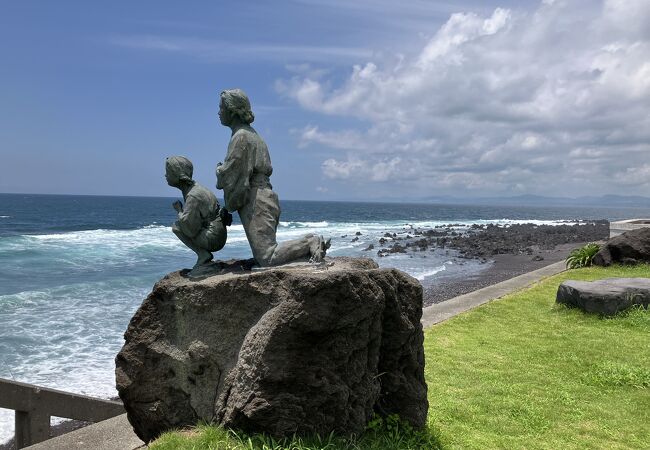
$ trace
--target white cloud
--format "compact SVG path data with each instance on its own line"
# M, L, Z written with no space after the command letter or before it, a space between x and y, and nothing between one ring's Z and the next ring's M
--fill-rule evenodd
M346 161L338 161L334 159L325 160L322 165L323 173L328 177L334 179L348 179L356 174L356 173L365 172L366 167L363 161L356 159L349 159Z
M380 182L384 182L395 177L401 173L405 173L405 168L403 167L401 158L397 157L382 160L372 163L351 157L343 161L332 159L325 160L322 165L323 172L327 178L345 180L360 176L364 179Z
M456 13L420 48L385 65L378 61L356 64L344 82L324 76L299 75L278 84L279 90L294 99L301 107L314 112L360 120L366 126L326 129L310 125L299 132L301 146L317 145L339 151L321 165L326 176L344 183L378 182L403 187L402 195L413 189L431 190L431 194L461 192L472 196L518 192L558 195L575 195L611 192L650 195L647 179L650 144L650 0L567 1L542 1L535 11L525 12L497 8L490 14Z
M638 167L629 167L622 171L617 172L615 175L618 183L626 185L647 187L650 186L650 164L645 164Z
M493 35L508 25L511 15L509 10L497 8L491 17L485 19L473 13L454 13L437 33L433 39L424 47L419 56L417 65L421 68L426 69L439 60L446 57L448 63L462 64L463 54L454 50L466 42L478 39L483 36Z
M293 130L300 134L300 138L299 147L306 147L312 143L317 143L322 144L328 147L346 150L369 150L368 146L369 142L365 138L363 134L355 130L345 130L335 133L325 133L319 130L317 126L310 125L301 130Z
M260 61L309 61L316 62L347 61L372 57L372 52L366 49L340 46L323 46L268 44L251 44L213 39L179 36L137 35L123 35L110 37L109 42L114 45L134 49L177 53L189 56L205 62Z

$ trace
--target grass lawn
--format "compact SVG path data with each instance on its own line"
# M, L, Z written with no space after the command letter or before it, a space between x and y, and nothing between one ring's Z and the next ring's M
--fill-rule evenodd
M203 426L191 431L165 434L152 445L152 449L315 449L409 449L424 448L461 449L611 449L650 449L650 312L639 309L611 318L602 318L554 304L558 284L567 279L591 280L613 276L634 277L650 277L650 265L633 267L589 268L569 271L547 279L533 287L480 307L425 330L426 377L429 388L429 426L423 433L409 432L393 421L377 424L365 435L354 441L343 441L330 437L315 441L288 441L279 443L262 436L248 437L214 427Z
M650 277L650 265L633 267L593 268L573 270L552 277L525 290L488 304L427 330L425 339L426 369L430 405L429 425L439 430L443 448L602 449L650 448L650 312L638 310L609 319L587 314L554 304L558 284L567 279L591 280L615 276L630 277Z

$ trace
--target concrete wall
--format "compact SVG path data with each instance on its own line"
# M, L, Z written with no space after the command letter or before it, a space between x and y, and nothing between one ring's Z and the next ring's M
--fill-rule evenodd
M610 238L621 234L628 231L645 227L650 227L650 219L629 219L631 220L618 221L610 223Z

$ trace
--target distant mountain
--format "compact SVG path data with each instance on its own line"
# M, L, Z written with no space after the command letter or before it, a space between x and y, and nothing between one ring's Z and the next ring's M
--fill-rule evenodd
M535 206L582 206L627 207L650 207L650 198L641 196L604 195L602 196L583 196L574 198L564 197L549 197L534 195L522 195L510 197L494 197L462 198L447 196L430 197L421 200L432 203L454 204L491 205Z

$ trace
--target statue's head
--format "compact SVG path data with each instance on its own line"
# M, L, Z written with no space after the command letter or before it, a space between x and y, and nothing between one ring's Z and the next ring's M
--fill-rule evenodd
M173 156L166 158L166 170L165 177L169 185L175 187L179 187L184 184L193 184L192 176L193 174L193 166L190 160L182 156Z
M251 108L250 102L246 94L240 89L232 89L228 90L224 90L220 95L220 107L219 116L222 124L228 126L232 123L233 118L237 118L241 122L248 125L254 121L254 115Z

